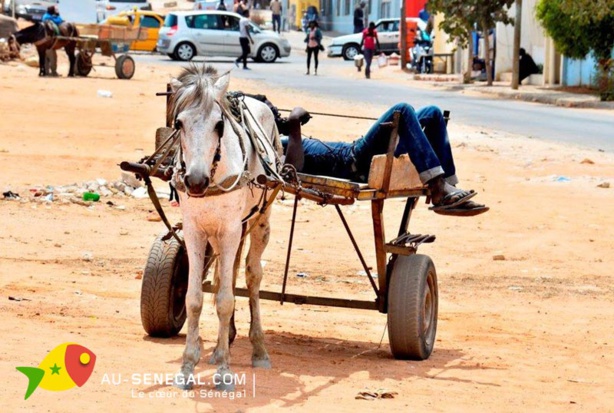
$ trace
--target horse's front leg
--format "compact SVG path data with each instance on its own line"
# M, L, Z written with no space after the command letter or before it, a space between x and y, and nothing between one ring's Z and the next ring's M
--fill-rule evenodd
M203 305L202 276L204 268L205 256L207 241L205 233L199 230L187 220L184 224L184 237L188 255L189 265L189 271L188 288L186 296L186 308L188 329L187 333L186 342L181 369L176 381L176 385L183 389L191 389L194 382L193 377L194 369L200 358L201 344L199 333L199 321Z
M259 297L259 293L263 272L261 262L262 254L268 243L270 234L270 227L269 220L270 208L265 215L260 216L250 235L250 247L246 261L246 281L249 293L249 302L251 318L249 336L251 342L253 347L252 360L253 367L271 368L270 360L264 344L264 335L261 324Z
M218 238L219 282L218 290L215 298L217 314L219 321L218 338L216 347L211 357L211 361L218 365L217 371L214 377L214 382L218 390L234 391L234 380L229 365L230 360L229 343L230 324L234 309L233 274L233 269L236 255L239 247L241 236L241 224L223 231Z

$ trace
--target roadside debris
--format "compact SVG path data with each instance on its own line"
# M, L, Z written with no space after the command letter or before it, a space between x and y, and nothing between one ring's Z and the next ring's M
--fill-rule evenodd
M596 186L600 188L606 188L604 189L610 188L610 183L608 182L604 182L598 185Z
M395 392L389 391L385 389L379 389L375 390L364 390L359 392L355 397L355 399L366 400L370 400L370 401L378 399L393 399L399 393Z

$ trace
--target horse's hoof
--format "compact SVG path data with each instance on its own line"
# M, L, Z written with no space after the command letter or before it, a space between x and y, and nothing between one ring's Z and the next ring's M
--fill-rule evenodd
M182 390L192 390L194 382L186 380L186 376L182 374L178 374L175 378L174 382L174 386Z
M271 368L271 364L270 359L266 358L267 359L253 359L252 362L252 366L256 368L270 369Z
M227 368L218 368L217 372L213 376L213 381L215 385L217 391L222 391L233 392L235 389L234 376L231 370Z

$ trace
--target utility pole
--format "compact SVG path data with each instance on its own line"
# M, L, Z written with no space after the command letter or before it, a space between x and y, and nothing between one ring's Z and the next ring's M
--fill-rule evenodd
M401 0L400 21L400 37L401 35L400 44L400 55L401 67L403 71L406 71L407 65L407 37L406 14L406 0Z
M513 90L517 90L519 86L519 54L521 33L522 13L522 0L516 0L516 9L514 27L513 52L513 65L512 82L511 86Z

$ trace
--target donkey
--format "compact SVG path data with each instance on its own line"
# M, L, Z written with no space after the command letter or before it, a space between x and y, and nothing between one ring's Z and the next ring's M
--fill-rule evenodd
M273 115L267 105L255 99L243 96L238 100L243 118L241 123L236 120L236 112L232 113L226 98L230 74L220 75L211 67L191 65L183 70L179 77L170 81L172 92L168 114L180 136L179 168L174 177L179 193L185 243L189 261L189 276L186 303L188 331L181 369L174 384L183 389L192 388L194 369L200 358L199 320L203 302L202 282L206 247L209 242L217 257L215 276L215 302L219 323L217 343L209 362L218 366L214 379L217 389L232 391L235 384L226 378L231 377L229 343L234 337L234 286L245 228L249 228L250 245L246 260L246 281L248 289L251 318L249 337L253 347L252 362L253 367L271 368L270 360L264 344L264 336L260 318L259 291L262 275L261 256L269 240L270 228L269 220L270 208L259 214L252 214L266 194L266 189L255 184L255 178L261 174L276 174L279 169L280 142ZM223 189L221 194L210 196L207 191ZM247 130L253 131L251 139L248 135Z
M16 41L19 45L32 43L36 46L39 56L39 76L46 76L45 65L46 51L49 49L57 50L63 47L69 59L69 69L68 76L71 77L75 76L74 70L76 58L75 57L75 51L77 43L75 40L61 38L66 37L74 38L79 36L78 28L73 24L66 21L58 26L60 37L55 36L53 29L42 23L37 23L13 34Z

